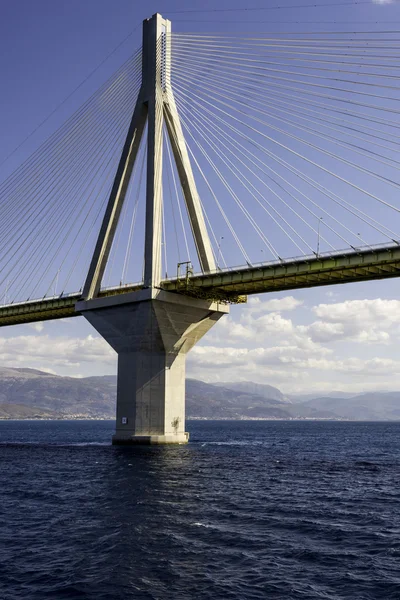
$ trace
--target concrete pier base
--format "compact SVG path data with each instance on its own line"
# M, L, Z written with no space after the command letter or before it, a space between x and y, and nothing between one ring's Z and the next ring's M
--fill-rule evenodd
M81 302L76 307L118 354L118 368L116 430L112 444L157 444L186 443L190 437L185 431L185 370L186 354L223 315L229 312L229 308L225 305L178 295L153 288L138 292Z

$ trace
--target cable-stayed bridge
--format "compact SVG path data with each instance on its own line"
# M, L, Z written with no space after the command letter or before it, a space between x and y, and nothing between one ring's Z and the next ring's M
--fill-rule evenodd
M117 443L158 442L184 442L184 378L186 353L234 303L244 302L247 294L395 277L400 270L398 144L400 136L397 38L390 32L355 34L172 34L170 22L157 14L143 23L143 46L0 185L1 212L0 293L0 326L84 315L118 353Z

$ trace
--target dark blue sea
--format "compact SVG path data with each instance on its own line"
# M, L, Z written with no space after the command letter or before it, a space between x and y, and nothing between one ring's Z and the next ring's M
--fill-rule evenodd
M129 600L163 600L330 599L339 600L400 599L400 423L298 422L188 422L191 440L188 446L119 448L110 446L113 425L112 421L38 422L2 421L0 425L0 598L6 600Z

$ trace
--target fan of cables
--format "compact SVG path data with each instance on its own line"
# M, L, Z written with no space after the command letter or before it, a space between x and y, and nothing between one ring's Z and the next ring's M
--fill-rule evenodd
M398 243L400 222L398 144L400 137L399 41L390 33L370 35L328 34L172 34L172 64L171 85L179 112L204 208L216 234L214 243L218 266L260 262L379 244Z
M140 49L73 114L22 164L0 186L0 300L2 304L56 295L81 290L85 278L132 113L141 83L141 51Z

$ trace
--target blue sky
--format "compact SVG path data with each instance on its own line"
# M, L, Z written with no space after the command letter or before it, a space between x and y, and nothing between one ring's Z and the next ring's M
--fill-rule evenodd
M177 11L214 8L215 2L157 2L137 3L125 1L71 1L65 4L38 0L34 2L20 1L0 7L0 65L2 80L0 163L72 92L131 31L135 31L77 92L0 167L0 176L4 177L17 166L76 108L124 62L140 44L141 21L157 11L172 19L174 31L219 32L262 31L339 31L400 29L400 9L396 3L372 2L349 6L322 6L318 8L293 8L308 3L301 0L290 2L254 2L251 6L269 7L287 4L292 8L275 10L219 13L181 13ZM393 280L298 291L288 294L272 294L251 300L248 306L232 308L230 317L220 322L189 358L187 374L211 381L217 380L248 379L275 385L288 392L303 392L328 389L400 389L400 361L397 357L400 327L399 281ZM114 373L116 363L114 354L82 318L2 329L0 333L0 364L11 366L29 366L75 376ZM243 8L243 2L218 2L218 8Z

